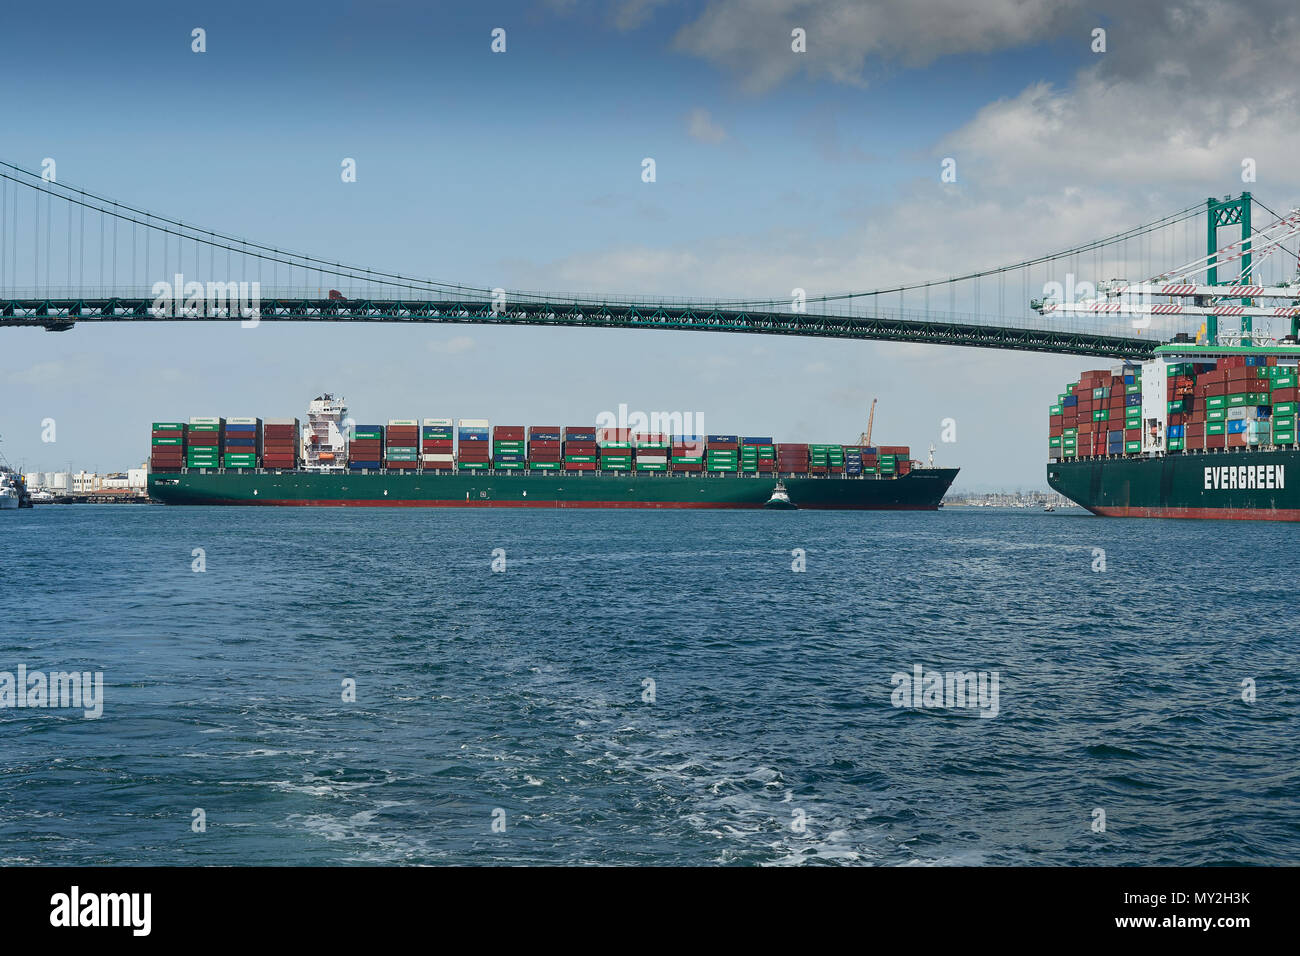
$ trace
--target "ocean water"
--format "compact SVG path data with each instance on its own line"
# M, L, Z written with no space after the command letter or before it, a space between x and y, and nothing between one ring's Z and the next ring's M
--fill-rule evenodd
M103 716L72 709L0 708L0 862L55 864L1161 864L1300 864L1300 782L1295 527L1276 524L1107 520L1076 513L949 509L933 514L384 510L51 506L0 515L1 670L103 672ZM997 709L895 706L892 676L922 670L998 673ZM492 571L493 549L504 549L504 571Z

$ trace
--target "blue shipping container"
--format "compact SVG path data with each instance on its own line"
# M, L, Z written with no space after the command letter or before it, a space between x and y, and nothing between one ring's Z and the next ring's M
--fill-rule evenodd
M1231 420L1227 422L1227 433L1232 434L1244 433L1247 429L1247 422L1244 420Z
M1184 437L1184 425L1170 425L1167 430L1167 434L1169 438L1180 438Z

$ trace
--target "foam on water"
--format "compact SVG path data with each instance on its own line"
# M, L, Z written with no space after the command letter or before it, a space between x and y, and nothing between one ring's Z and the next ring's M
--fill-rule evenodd
M0 710L6 749L0 775L0 861L15 863L477 863L863 865L1295 863L1299 858L1295 621L1292 591L1300 560L1286 525L1107 521L1066 514L944 511L936 514L524 512L43 507L4 527L12 560L0 561L0 588L10 596L0 668L103 670L105 715L97 721L59 710ZM919 663L928 669L1000 672L1000 714L988 720L965 711L895 709L890 677ZM191 572L191 548L206 549L207 572ZM804 548L808 571L791 573L791 549ZM493 548L507 550L507 571L490 571ZM1095 547L1106 549L1107 572L1091 571ZM1257 682L1257 701L1241 701L1242 679ZM1093 832L1093 809L1106 809L1107 832ZM205 810L207 832L191 831L193 809ZM356 680L356 703L342 700L343 679Z

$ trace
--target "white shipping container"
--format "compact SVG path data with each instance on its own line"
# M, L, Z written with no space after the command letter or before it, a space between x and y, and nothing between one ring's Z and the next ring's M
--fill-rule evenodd
M189 420L189 424L205 424L209 425L214 424L222 424L224 420L219 417L191 417Z
M264 419L264 425L291 425L295 427L299 427L299 420L293 416L289 418L270 418Z
M485 419L459 419L459 427L464 428L488 428L490 423Z
M230 417L225 420L227 424L257 425L261 423L261 419L254 417Z
M418 420L388 420L388 426L418 426L419 424Z
M424 462L433 463L449 463L453 461L453 456L449 454L425 454L421 456Z
M453 419L449 418L426 418L422 421L424 426L444 426L449 427L454 424Z

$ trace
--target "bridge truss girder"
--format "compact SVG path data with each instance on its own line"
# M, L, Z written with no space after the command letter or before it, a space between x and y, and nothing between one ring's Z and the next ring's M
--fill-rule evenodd
M261 299L259 321L322 322L451 323L724 332L907 342L1129 359L1150 358L1161 341L1060 330L1043 330L935 320L728 309L656 306L647 308L631 304L601 303L516 302L499 309L487 300L327 299L276 299ZM241 321L238 315L152 315L152 299L111 298L103 299L0 299L0 327L40 327L61 332L80 322L170 322Z

